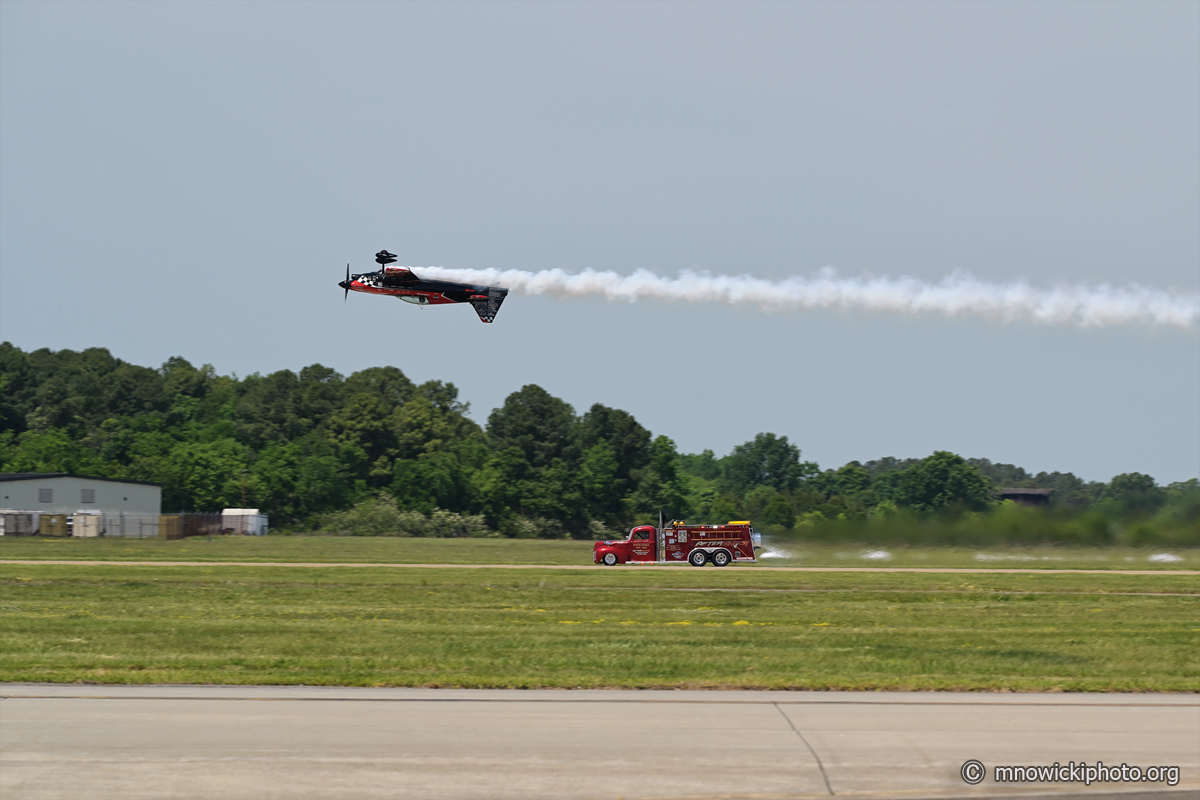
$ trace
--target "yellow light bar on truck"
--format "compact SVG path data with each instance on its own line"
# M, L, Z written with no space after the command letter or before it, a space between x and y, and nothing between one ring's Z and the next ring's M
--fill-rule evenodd
M731 521L726 524L731 525L747 525L751 524L750 521Z

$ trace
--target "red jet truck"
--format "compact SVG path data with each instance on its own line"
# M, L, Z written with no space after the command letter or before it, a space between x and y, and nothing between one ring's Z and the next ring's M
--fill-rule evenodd
M611 566L626 563L670 563L687 562L699 568L711 563L716 566L724 566L733 561L756 562L754 551L760 547L761 538L748 521L732 521L723 525L689 525L681 521L673 521L661 527L647 526L634 527L625 540L604 541L593 544L593 563Z

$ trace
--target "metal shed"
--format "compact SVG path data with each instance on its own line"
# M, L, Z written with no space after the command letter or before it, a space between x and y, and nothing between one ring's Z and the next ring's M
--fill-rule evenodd
M61 473L2 473L0 477L0 508L51 514L71 514L77 511L89 511L161 514L162 486L155 483L112 479Z
M222 512L222 520L221 527L224 532L245 535L266 535L268 528L268 516L260 513L259 509L225 508Z
M1051 495L1053 490L1047 489L1023 488L1002 488L997 491L998 496L1004 500L1011 500L1019 504L1031 506L1044 506L1049 504Z

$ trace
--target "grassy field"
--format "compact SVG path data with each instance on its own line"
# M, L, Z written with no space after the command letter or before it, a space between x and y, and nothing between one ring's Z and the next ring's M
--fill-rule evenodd
M573 541L306 536L196 538L177 541L150 539L59 539L0 536L0 559L241 561L333 563L541 564L546 565L591 564L592 542ZM783 544L777 547L768 540L760 556L760 566L855 566L1131 569L1200 570L1200 551L1194 548L1058 547L984 548L980 549L921 547L884 548L847 544Z
M819 573L749 570L391 568L230 566L0 565L0 680L66 682L378 685L493 687L622 687L935 690L1200 691L1200 575L1007 574ZM86 552L69 541L53 551ZM385 561L403 550L377 550ZM5 541L2 557L18 557Z
M141 560L225 561L344 563L542 564L546 565L591 564L592 542L550 540L460 539L380 537L294 536L245 537L236 536L178 540L99 538L92 539L15 537L0 537L0 559Z

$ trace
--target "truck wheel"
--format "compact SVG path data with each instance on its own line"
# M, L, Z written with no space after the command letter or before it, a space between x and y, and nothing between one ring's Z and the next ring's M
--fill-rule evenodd
M619 560L615 553L610 552L605 554L602 558L603 564L610 566L614 566L618 564Z
M702 550L694 550L689 557L689 561L692 566L699 567L705 566L708 560L707 554Z
M727 565L731 559L730 555L727 551L719 550L713 553L711 557L712 563L717 567L722 567Z

